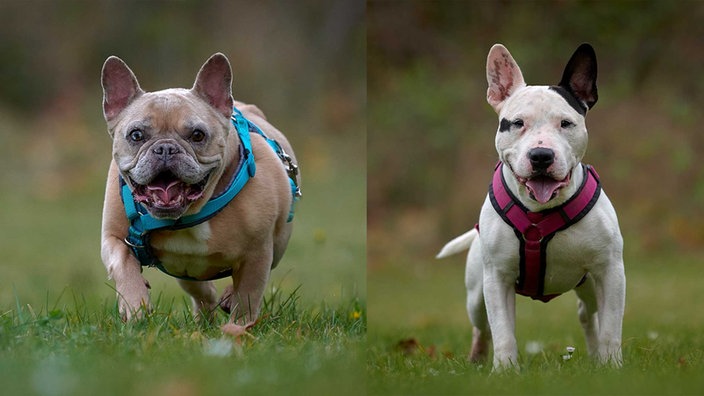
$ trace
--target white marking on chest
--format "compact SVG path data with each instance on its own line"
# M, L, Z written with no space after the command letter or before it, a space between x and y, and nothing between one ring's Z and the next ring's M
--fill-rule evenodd
M195 226L174 232L167 238L163 242L159 248L164 251L172 254L191 255L204 256L208 254L208 242L211 236L211 229L208 221Z
M211 275L231 267L231 263L220 255L209 253L208 242L212 235L210 226L207 221L198 225L169 233L167 237L156 239L153 245L158 251L163 266L173 275L198 277Z

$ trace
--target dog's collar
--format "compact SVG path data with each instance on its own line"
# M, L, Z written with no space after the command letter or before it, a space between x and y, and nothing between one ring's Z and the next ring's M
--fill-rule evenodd
M520 250L519 277L516 283L516 292L523 295L546 302L558 295L543 295L544 280L547 262L547 244L557 232L565 229L582 219L592 208L600 197L601 187L598 175L592 166L582 164L584 175L583 182L574 196L560 206L539 212L530 212L507 187L502 171L503 163L499 162L496 167L489 190L490 201L496 211L506 223L512 227L520 243ZM580 280L580 284L586 279L586 275Z
M159 219L152 217L143 206L134 200L132 192L127 184L120 176L121 196L126 215L130 223L128 233L124 241L131 249L142 266L152 266L171 276L187 280L200 280L186 276L175 276L166 270L153 252L149 241L151 232L158 230L177 230L192 227L202 223L212 218L237 196L251 178L255 177L256 169L256 164L249 133L255 133L263 137L272 149L283 162L290 180L292 195L291 205L287 222L293 221L294 205L301 195L297 181L298 167L274 139L269 139L258 126L246 118L237 108L233 108L233 113L231 121L237 132L239 140L240 159L232 180L225 191L209 200L199 212L176 219ZM233 274L230 269L217 274L208 280L224 278Z

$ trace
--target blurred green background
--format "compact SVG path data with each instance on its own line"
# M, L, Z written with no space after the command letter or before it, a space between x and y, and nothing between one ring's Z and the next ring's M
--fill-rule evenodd
M114 294L99 255L100 221L105 179L112 146L102 117L100 75L102 64L108 55L119 55L135 72L143 89L151 91L172 87L191 87L200 66L215 51L228 55L234 72L233 94L239 100L259 105L272 123L287 135L296 151L303 178L303 197L297 208L294 234L285 257L275 271L270 285L292 290L300 284L303 301L334 303L356 297L364 299L366 250L365 31L363 2L325 1L172 1L166 2L0 1L0 254L0 308L19 302L36 308L85 298L88 303L114 302ZM154 270L145 270L154 297L183 298L173 279Z
M587 118L591 141L584 161L595 165L616 207L630 249L646 253L664 249L674 252L701 247L704 235L701 219L704 212L704 167L698 159L704 150L703 115L700 109L704 103L704 2L636 2L505 1L499 2L375 2L368 5L368 61L369 221L370 235L390 235L406 248L430 255L446 240L472 226L487 192L488 178L497 157L493 144L498 117L486 102L485 61L490 46L498 42L505 44L521 67L528 84L557 84L567 61L580 42L590 42L596 49L599 69L598 84L600 99ZM371 259L390 254L385 244L369 244Z
M664 281L685 287L687 278L699 276L704 260L704 136L702 132L704 96L704 1L520 1L432 2L369 2L367 10L368 52L368 264L369 334L380 332L400 338L441 329L460 328L467 337L462 353L469 351L470 326L464 310L463 256L436 262L434 256L445 243L475 225L497 157L494 145L498 117L486 102L486 56L493 43L503 43L518 62L529 85L557 84L567 61L579 44L589 41L597 53L599 100L587 117L590 141L584 162L594 164L617 211L625 243L626 274L629 279L624 334L632 336L636 322L667 325L672 319L688 325L697 323L683 305L664 307L670 317L643 305L650 286ZM666 270L673 263L682 263L687 272ZM648 312L649 318L629 316L637 312ZM667 279L650 277L661 270ZM427 342L443 342L437 331L435 339ZM571 307L575 296L564 297Z

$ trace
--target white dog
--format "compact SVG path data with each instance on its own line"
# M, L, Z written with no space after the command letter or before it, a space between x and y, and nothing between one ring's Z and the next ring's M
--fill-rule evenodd
M493 338L493 368L498 369L518 366L518 350L515 335L515 294L519 293L545 302L574 288L578 298L578 316L584 330L588 352L602 364L622 365L621 338L625 299L625 277L622 255L623 243L615 210L601 187L595 171L581 162L586 150L588 138L584 115L597 102L596 73L596 56L590 44L581 44L567 64L561 82L556 86L526 86L519 67L504 45L496 44L490 50L487 61L488 101L499 115L499 126L495 142L500 161L495 170L489 193L481 211L478 226L448 243L437 256L441 258L469 249L466 266L467 310L473 326L471 361L482 361L488 356L488 342Z

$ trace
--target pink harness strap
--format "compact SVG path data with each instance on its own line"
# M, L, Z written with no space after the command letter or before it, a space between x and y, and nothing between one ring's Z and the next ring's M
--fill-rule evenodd
M516 293L546 302L560 294L543 295L544 281L547 263L547 245L556 232L563 230L582 219L591 209L597 201L601 191L601 187L598 175L592 166L582 165L585 173L584 181L575 195L562 205L558 207L539 212L531 212L521 204L506 186L502 171L503 165L500 161L496 166L489 192L491 202L494 208L504 221L512 227L519 241L520 247L519 277L516 282ZM577 285L578 286L586 280L586 274Z

